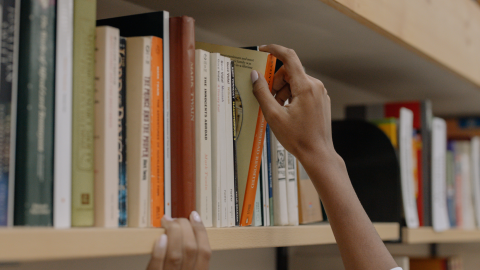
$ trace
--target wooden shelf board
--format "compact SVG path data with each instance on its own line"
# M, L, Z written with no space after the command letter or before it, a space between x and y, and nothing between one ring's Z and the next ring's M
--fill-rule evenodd
M45 228L7 228L0 230L0 262L46 260L135 255L145 255L151 252L154 242L164 231L163 229L147 229L125 228L118 229L86 228L61 229ZM212 249L217 250L288 246L331 244L335 242L331 228L327 223L320 225L311 225L284 227L214 228L207 228ZM383 240L399 240L399 223L379 223L374 225Z
M476 242L480 242L480 230L465 230L453 229L442 232L436 232L430 227L421 227L423 228L414 229L402 228L402 242L408 244L414 244L437 243L455 243Z
M98 18L103 18L144 12L150 10L168 10L172 16L187 15L196 19L196 40L232 46L246 46L276 43L295 49L308 73L324 81L331 97L333 118L342 118L344 104L428 98L432 100L434 113L440 115L479 114L480 110L480 29L480 8L469 0L450 1L386 0L289 0L282 1L256 0L231 1L205 0L198 2L183 0L156 1L152 0L98 0Z

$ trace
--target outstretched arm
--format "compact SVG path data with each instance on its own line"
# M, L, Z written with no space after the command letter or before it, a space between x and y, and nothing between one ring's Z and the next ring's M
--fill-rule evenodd
M299 159L315 186L322 200L338 245L340 250L345 269L350 270L366 269L373 270L387 270L398 267L383 243L360 203L352 186L343 160L335 151L332 140L330 98L322 82L306 74L299 59L294 51L277 45L260 46L261 51L269 52L281 60L284 64L275 75L273 85L273 96L269 90L266 80L255 71L252 72L252 80L254 87L254 93L259 102L265 117L276 137L285 148ZM288 98L289 104L283 106Z

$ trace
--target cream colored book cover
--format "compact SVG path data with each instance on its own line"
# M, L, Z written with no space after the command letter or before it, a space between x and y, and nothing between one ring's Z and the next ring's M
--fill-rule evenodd
M118 219L119 211L118 206L119 190L118 179L119 170L118 155L118 141L113 139L118 136L118 109L119 105L118 100L118 85L119 78L118 74L119 52L119 29L106 26L96 28L95 69L95 137L94 141L95 149L95 193L95 226L113 228L118 227Z
M251 74L252 70L256 70L260 76L264 76L267 63L268 53L225 46L209 44L201 42L196 42L196 48L205 50L214 53L219 53L235 62L235 66L236 106L237 110L236 119L237 141L237 157L238 179L239 211L241 214L247 182L251 155L254 142L254 138L259 110L259 104L252 92Z

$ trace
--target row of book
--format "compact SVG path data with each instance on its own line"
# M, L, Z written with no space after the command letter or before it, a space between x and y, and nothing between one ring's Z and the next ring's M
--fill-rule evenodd
M461 257L433 257L431 258L410 258L408 268L411 270L464 270L463 261ZM408 267L404 266L404 270Z
M311 182L299 163L277 141L267 125L252 91L250 72L255 70L272 82L276 61L274 57L253 47L244 49L195 42L194 20L187 16L170 18L169 13L164 11L95 21L96 0L77 0L41 2L30 0L4 1L3 27L8 30L2 36L2 52L0 134L0 226L54 226L58 228L85 226L114 227L160 227L162 216L187 217L197 209L207 226L223 227L257 225L295 225L305 223L321 220L320 202ZM298 196L296 192L303 192L307 196Z
M437 231L442 231L451 228L458 228L470 230L480 226L480 139L479 134L471 133L464 134L465 128L459 128L459 122L470 121L465 119L444 119L432 116L431 102L427 100L422 101L400 102L381 104L347 106L346 111L346 119L360 119L369 121L377 126L387 135L398 154L400 169L400 177L404 216L406 225L411 228L422 226L431 226ZM461 136L451 133L455 130L463 132ZM467 127L467 131L472 129Z

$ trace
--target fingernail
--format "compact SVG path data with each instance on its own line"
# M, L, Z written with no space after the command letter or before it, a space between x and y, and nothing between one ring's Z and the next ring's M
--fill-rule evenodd
M200 215L199 216L198 212L194 211L191 213L191 219L192 219L197 222L202 222Z
M164 218L168 221L173 221L174 219L172 217L165 215Z
M256 80L258 80L258 75L257 71L253 70L251 73L251 78L253 84L254 82L255 84Z
M168 235L164 234L160 236L160 237L157 241L155 246L153 256L157 258L162 258L165 252L167 244L167 236Z
M261 48L266 46L268 45L263 45L259 46L259 48Z

